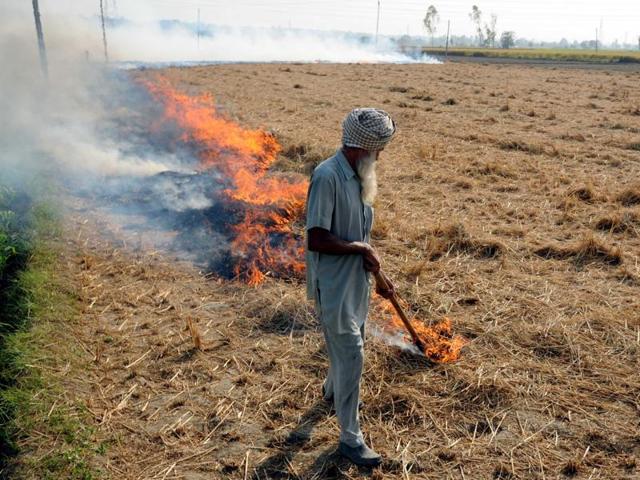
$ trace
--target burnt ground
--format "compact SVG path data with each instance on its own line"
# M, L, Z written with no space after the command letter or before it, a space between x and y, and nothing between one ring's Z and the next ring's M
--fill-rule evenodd
M336 423L319 395L326 362L321 337L299 283L270 280L257 288L209 277L155 249L154 235L140 236L122 229L95 209L71 201L61 267L76 287L83 312L76 336L86 354L87 368L64 375L69 401L85 406L107 449L90 460L110 478L446 478L465 479L637 478L640 452L639 299L640 205L640 97L638 72L454 63L445 65L238 65L168 69L162 73L184 91L213 93L229 115L245 125L270 129L284 146L277 169L304 173L337 147L342 117L352 106L375 105L389 110L400 128L380 167L380 192L374 238L388 272L414 311L426 318L452 317L455 330L471 340L457 364L434 365L370 339L364 378L362 423L367 437L388 460L374 472L352 468L333 454L338 434Z

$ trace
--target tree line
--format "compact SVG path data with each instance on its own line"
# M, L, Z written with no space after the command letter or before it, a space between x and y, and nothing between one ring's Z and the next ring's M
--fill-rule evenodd
M488 21L483 21L483 13L477 5L473 5L469 17L474 25L476 33L476 44L481 47L495 48L497 37L497 14L491 13ZM440 16L437 8L433 5L429 5L423 21L425 29L431 38L432 46L434 42L434 37L440 21ZM503 31L499 39L499 44L501 48L510 48L515 46L515 32L511 31Z
M500 47L506 49L514 47L533 48L562 48L585 49L594 49L598 45L598 40L578 41L570 42L564 38L559 41L538 41L521 38L517 38L515 32L510 30L503 31L498 38L497 29L498 16L492 12L486 21L483 13L477 5L473 5L468 15L474 26L475 32L475 37L461 36L454 36L449 38L450 45L467 46L474 45L479 47L490 48ZM446 36L435 37L440 21L440 15L434 4L428 6L426 13L423 19L423 25L430 39L431 45L443 45L447 40ZM620 43L617 39L606 46L599 42L600 46L615 49L632 49L636 47L640 50L640 36L637 45L632 43ZM400 43L409 43L407 38L401 38Z

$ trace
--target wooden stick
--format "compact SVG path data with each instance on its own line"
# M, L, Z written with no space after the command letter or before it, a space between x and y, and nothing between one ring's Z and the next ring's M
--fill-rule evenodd
M424 344L415 330L398 301L397 295L395 293L389 300L405 326L411 335L416 346L422 351L424 351ZM377 283L382 289L389 290L391 287L384 274L380 270L374 274Z

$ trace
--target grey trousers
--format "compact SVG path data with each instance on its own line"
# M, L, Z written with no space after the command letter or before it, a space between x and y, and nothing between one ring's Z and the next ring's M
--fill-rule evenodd
M324 385L325 399L327 400L333 397L334 406L339 424L341 428L340 441L351 447L356 447L365 443L360 427L358 406L359 402L360 382L363 369L364 357L364 349L365 329L364 324L358 331L346 334L336 334L323 325L323 329L326 342L329 360L329 369Z

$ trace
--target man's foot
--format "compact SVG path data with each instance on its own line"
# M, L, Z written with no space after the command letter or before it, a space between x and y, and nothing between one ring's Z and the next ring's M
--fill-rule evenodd
M322 389L322 399L326 402L331 405L331 409L334 410L333 397L333 396L328 397L327 399L325 392L325 388L323 384ZM364 404L362 400L360 400L358 404L358 410L362 410L364 408Z
M364 444L357 447L349 447L346 443L340 442L338 449L339 454L351 461L353 463L360 466L375 467L382 463L382 459L380 455L365 445Z

